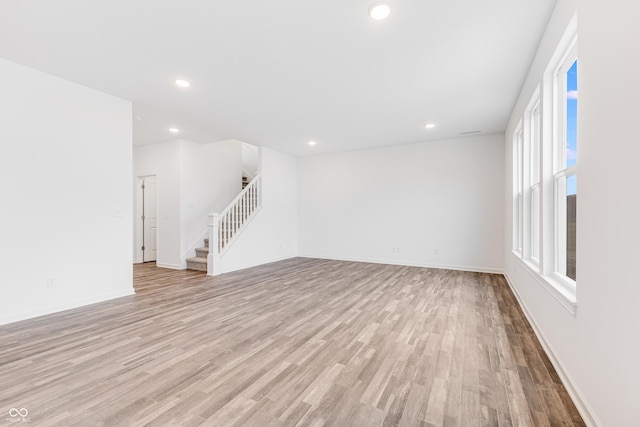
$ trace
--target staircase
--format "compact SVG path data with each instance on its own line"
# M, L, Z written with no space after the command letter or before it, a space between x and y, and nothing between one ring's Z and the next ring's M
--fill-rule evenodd
M196 248L196 257L186 259L187 269L207 272L210 275L220 274L220 260L223 254L261 207L261 177L257 175L250 182L247 177L242 177L242 191L238 195L221 214L214 213L209 215L209 238L204 239L204 247Z
M205 237L204 242L204 247L198 248L195 249L196 255L195 257L189 258L186 259L187 269L192 270L207 272L207 259L209 251L209 239Z

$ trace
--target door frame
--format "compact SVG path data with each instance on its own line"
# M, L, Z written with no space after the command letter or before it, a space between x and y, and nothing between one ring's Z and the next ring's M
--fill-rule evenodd
M156 217L159 218L158 178L157 174L149 174L145 175L137 176L135 185L136 189L135 227L135 263L144 263L144 254L142 250L142 247L144 243L144 224L142 217L144 210L144 205L142 184L146 178L156 177ZM158 236L159 234L160 221L156 220L156 262L159 257L160 252Z

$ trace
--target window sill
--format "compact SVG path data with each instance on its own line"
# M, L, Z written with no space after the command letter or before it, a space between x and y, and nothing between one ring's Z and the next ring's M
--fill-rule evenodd
M576 287L574 283L555 273L551 275L544 275L539 272L539 267L530 261L520 258L518 254L514 252L515 257L523 266L525 271L560 303L571 315L575 316L577 309Z

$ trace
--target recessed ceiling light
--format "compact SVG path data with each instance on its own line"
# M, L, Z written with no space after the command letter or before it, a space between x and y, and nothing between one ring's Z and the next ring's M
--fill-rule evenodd
M431 123L428 124L427 125L426 123L425 128L430 129L434 128L435 126L435 124Z
M179 79L175 81L176 85L183 88L186 88L190 86L190 84L188 81Z
M314 146L316 145L316 141L309 141L308 144L310 146Z
M382 2L380 3L374 3L369 9L369 14L373 19L378 20L382 20L386 18L390 15L391 9L390 4Z
M178 133L179 131L179 129L177 128L169 128L169 131L173 133Z

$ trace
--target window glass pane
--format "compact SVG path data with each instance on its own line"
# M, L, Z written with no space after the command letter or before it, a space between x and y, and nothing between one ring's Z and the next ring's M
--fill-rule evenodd
M566 160L565 167L570 167L576 163L577 143L577 99L578 95L577 78L577 60L573 62L566 74Z
M577 178L575 174L574 174L566 178L566 252L566 276L570 277L571 279L576 280L576 226L577 196L576 192L577 182Z
M522 173L523 149L523 133L521 127L514 135L514 161L513 166L514 178L513 182L514 188L513 234L513 249L521 253L522 249L522 202L523 204L522 195L523 190Z
M523 203L522 194L520 191L517 196L517 209L516 207L517 215L518 227L517 231L516 244L517 242L516 249L520 252L522 252L522 207Z
M538 106L531 113L531 157L530 161L531 169L531 184L535 184L539 182L540 178L540 111Z
M516 181L517 191L521 193L523 186L522 178L523 146L523 133L521 129L517 135L517 165L516 174L517 172Z
M540 240L540 192L539 186L534 186L531 191L531 257L535 259L535 260L539 260L540 256L540 250L539 246Z

